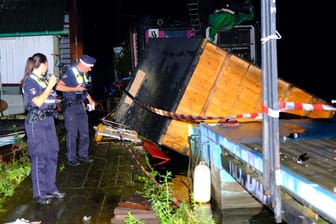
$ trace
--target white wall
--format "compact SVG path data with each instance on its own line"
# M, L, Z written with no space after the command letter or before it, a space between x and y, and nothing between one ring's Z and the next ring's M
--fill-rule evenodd
M34 36L30 37L20 37L0 38L0 75L2 84L19 84L20 80L22 79L27 58L35 53L41 52L47 56L49 64L49 73L53 73L54 71L55 58L52 54L56 53L54 45L55 44L54 39L57 37L51 36Z
M46 55L49 63L48 73L54 74L55 68L55 61L59 59L53 54L58 54L58 41L56 36L29 36L27 37L16 37L0 38L0 97L8 103L8 109L3 112L4 115L20 114L24 112L22 95L21 93L19 84L23 76L27 58L31 56L35 53L42 53ZM12 84L9 86L3 86L7 84Z

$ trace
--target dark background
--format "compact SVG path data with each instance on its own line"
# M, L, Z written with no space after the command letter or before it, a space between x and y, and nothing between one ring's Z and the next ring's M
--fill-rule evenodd
M277 40L278 70L278 76L283 79L329 102L335 97L332 78L335 74L334 69L334 61L336 49L333 19L334 11L333 7L324 2L315 2L299 1L276 1L276 21L277 30L281 36L281 39ZM113 47L118 46L128 38L128 33L130 25L134 22L139 20L142 16L151 15L165 16L188 15L185 0L156 1L152 0L134 1L128 0L108 1L94 1L82 0L82 9L84 44L84 53L89 53L95 56L98 60L95 70L108 76L112 76L113 70ZM203 24L207 22L208 15L214 11L218 7L225 5L225 1L213 0L200 0L201 15ZM260 7L261 1L253 1L257 23L261 24L260 13Z

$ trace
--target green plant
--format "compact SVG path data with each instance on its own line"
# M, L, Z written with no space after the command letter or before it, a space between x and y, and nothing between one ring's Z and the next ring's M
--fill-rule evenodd
M3 197L9 197L13 195L15 189L30 173L30 162L27 151L27 147L24 147L21 149L22 153L18 158L14 159L7 163L1 162L0 165L0 196Z
M65 169L65 164L62 162L59 166L59 172L63 172Z
M16 125L12 125L12 129L14 132L14 137L15 141L12 145L13 154L13 158L8 162L0 161L0 208L2 209L2 205L6 200L9 197L13 195L15 190L20 183L30 174L30 159L29 159L27 146L22 137L21 137Z
M17 130L16 124L13 127L15 142L13 145L15 151L20 153L7 163L0 161L0 208L2 207L1 205L6 199L8 197L13 196L14 192L17 187L26 177L30 175L31 167L30 159L28 153L28 148L26 143L23 138L20 137L20 133ZM56 127L57 135L61 135L64 130L58 124ZM62 163L59 167L59 171L61 172L65 169L65 165ZM61 137L59 142L65 142L65 136Z
M124 223L129 224L145 224L145 222L141 220L139 220L133 216L131 212L128 212L126 217L125 218Z
M25 144L23 140L23 138L21 138L17 129L17 127L14 123L13 127L14 135L15 143L19 145L18 146L24 145Z
M13 196L15 188L30 174L31 167L30 166L30 158L29 158L27 145L22 137L21 138L16 125L12 125L14 133L15 142L13 145L14 151L19 152L19 155L14 157L11 161L7 163L0 161L0 197L2 201L7 197ZM64 132L61 125L56 125L56 131L59 136ZM61 173L65 168L64 164L61 164L59 169ZM60 142L66 141L64 135L60 140Z
M180 224L216 224L212 217L208 213L204 207L200 204L195 203L191 195L191 205L184 201L183 201L178 205L176 205L176 201L172 195L173 184L172 179L172 173L168 171L165 176L152 169L150 173L151 178L140 177L144 183L144 191L139 193L150 201L152 208L159 223ZM138 220L129 213L126 218L124 223L129 224L134 224L143 223L142 221Z

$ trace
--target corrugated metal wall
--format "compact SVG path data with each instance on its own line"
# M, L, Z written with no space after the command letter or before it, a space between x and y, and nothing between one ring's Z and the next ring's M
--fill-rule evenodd
M59 42L56 36L36 36L18 37L0 38L0 99L5 100L8 104L8 108L3 113L3 115L24 114L23 99L20 86L20 82L23 76L24 71L27 58L38 52L46 55L49 63L48 73L53 74L59 70L55 68L55 61L58 60Z
M47 56L49 63L49 69L48 73L54 73L54 66L56 58L51 54L59 53L54 49L58 49L58 42L55 36L33 36L31 37L22 37L4 38L0 38L0 80L2 84L18 84L22 78L27 58L35 53L39 52L44 54Z

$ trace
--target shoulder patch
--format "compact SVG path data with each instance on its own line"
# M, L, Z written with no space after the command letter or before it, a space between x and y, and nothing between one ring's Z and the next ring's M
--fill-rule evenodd
M31 94L34 95L38 92L37 91L36 88L31 88L30 91Z

